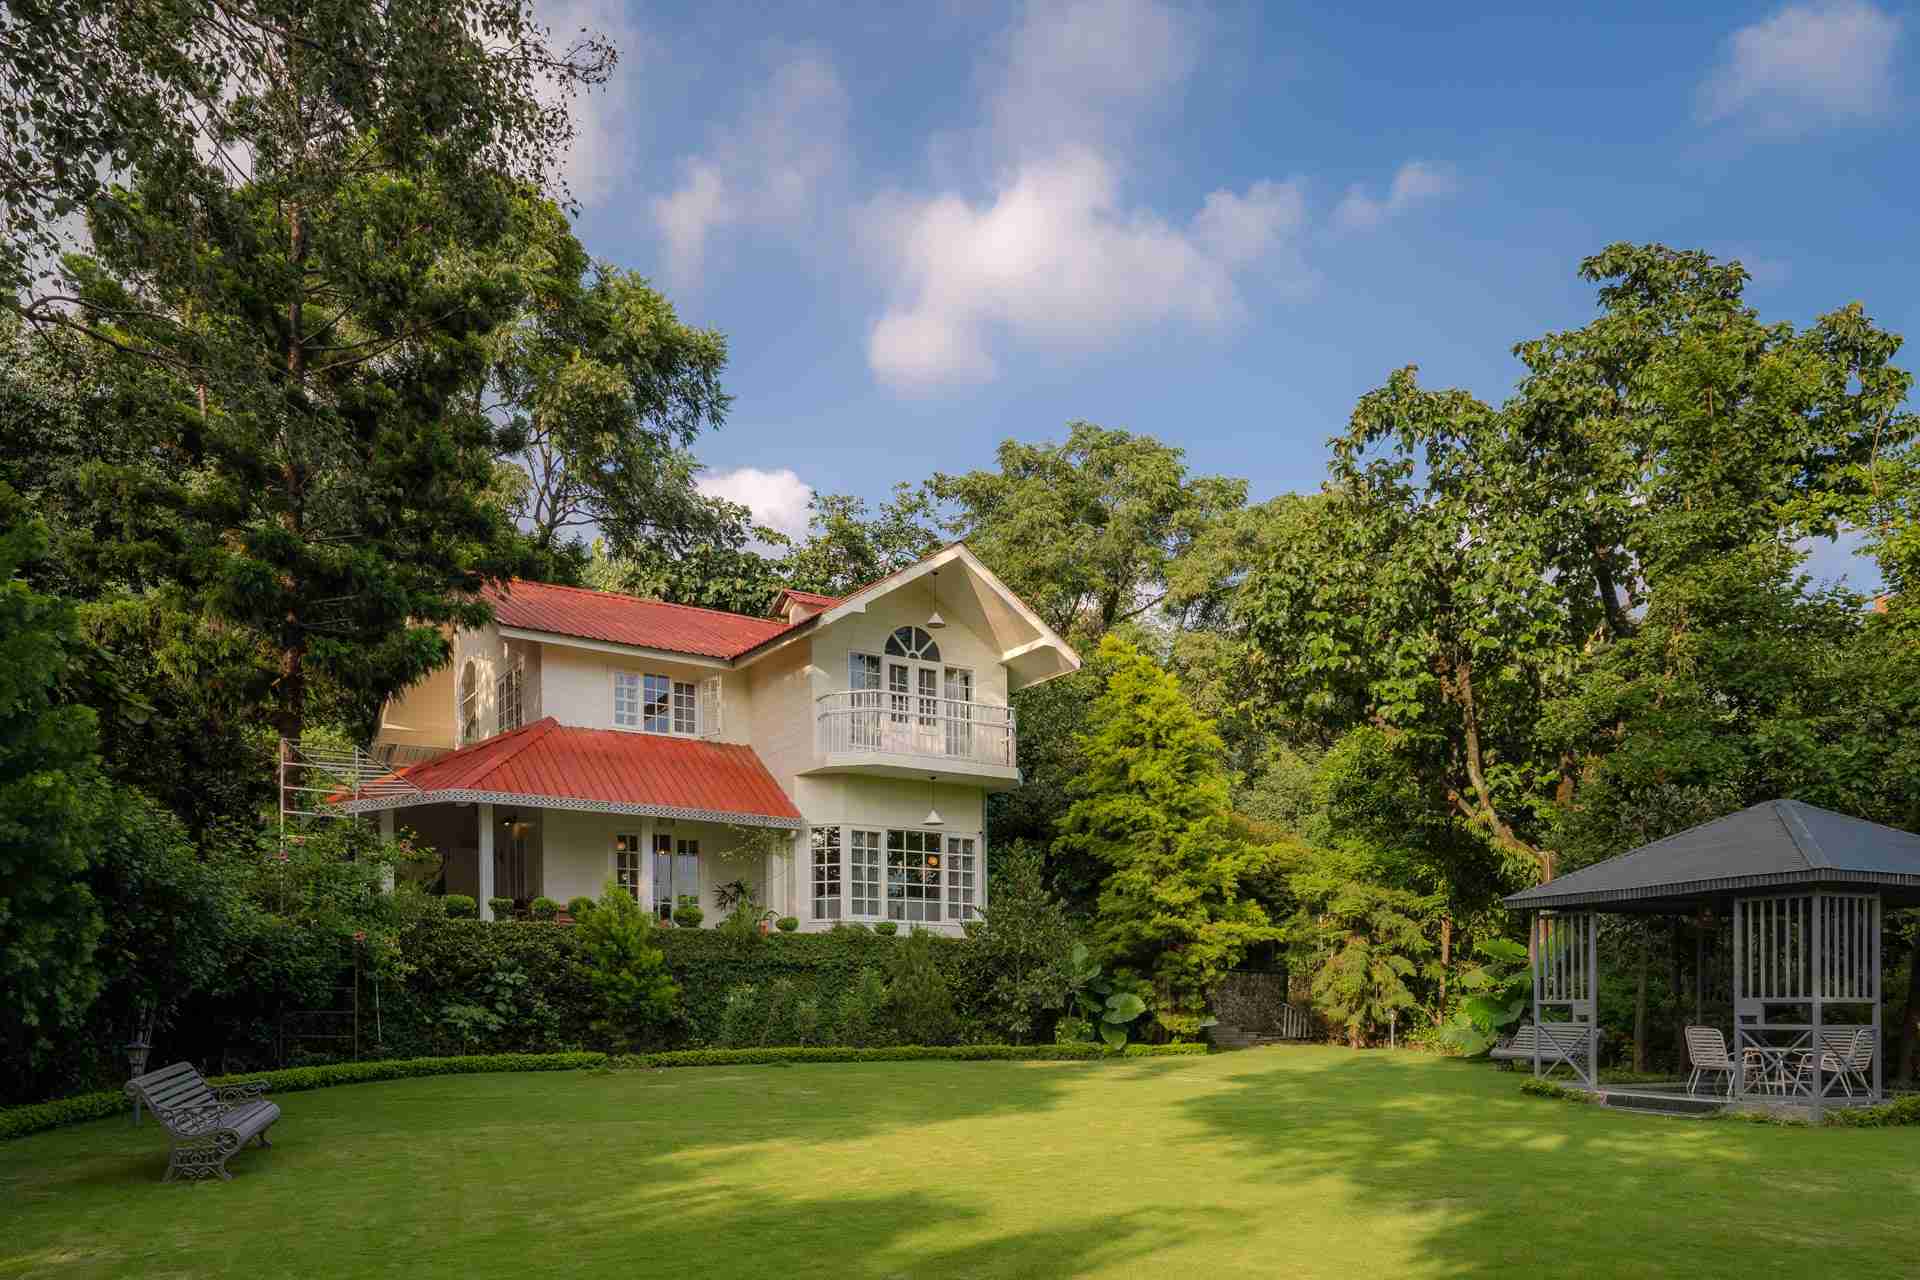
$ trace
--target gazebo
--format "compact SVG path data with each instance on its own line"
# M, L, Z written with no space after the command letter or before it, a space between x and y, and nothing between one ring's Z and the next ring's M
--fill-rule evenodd
M1778 799L1738 811L1506 898L1508 907L1532 913L1533 1033L1529 1038L1535 1076L1566 1070L1575 1087L1606 1095L1654 1102L1692 1095L1688 1086L1634 1085L1601 1089L1598 1074L1599 918L1604 915L1686 916L1711 928L1730 959L1731 1049L1725 1053L1725 1100L1732 1105L1804 1108L1816 1121L1827 1106L1871 1104L1883 1100L1882 923L1884 909L1920 905L1920 836L1794 801ZM1696 1021L1702 968L1696 958ZM1702 1027L1707 1044L1720 1032Z

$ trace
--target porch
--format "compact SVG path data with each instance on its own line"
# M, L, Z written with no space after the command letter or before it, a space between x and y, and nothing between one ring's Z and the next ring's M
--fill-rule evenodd
M759 909L792 914L789 867L801 815L750 747L741 744L565 727L549 719L391 774L379 786L340 800L339 810L374 817L387 834L410 829L442 856L425 874L429 885L476 898L482 918L492 918L491 900L598 896L610 879L665 919L686 903L698 903L706 924L726 916L723 890L747 890Z

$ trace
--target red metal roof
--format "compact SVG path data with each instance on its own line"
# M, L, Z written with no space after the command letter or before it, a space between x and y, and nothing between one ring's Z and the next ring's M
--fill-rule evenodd
M483 590L501 625L658 650L730 659L791 629L785 619L767 619L613 593L515 579L504 588L489 586Z
M800 823L799 812L750 746L645 733L566 727L549 718L397 772L423 792L480 791L614 805L648 806L724 816L775 818Z
M779 599L796 601L803 604L817 606L823 608L834 606L841 602L842 597L809 592L790 588L781 590Z

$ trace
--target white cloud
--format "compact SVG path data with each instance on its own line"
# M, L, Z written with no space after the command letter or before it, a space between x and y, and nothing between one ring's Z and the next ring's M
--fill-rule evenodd
M1168 100L1190 74L1198 57L1194 17L1156 0L1032 0L1009 38L1005 62L989 79L994 84L990 107L999 144L1014 154L1044 153L1061 146L1086 145L1107 141Z
M813 490L791 469L767 470L751 467L740 467L729 470L703 473L696 482L699 492L748 506L758 523L795 537L805 535Z
M1763 20L1738 30L1730 39L1724 64L1702 85L1699 112L1705 123L1737 121L1767 133L1800 133L1813 126L1868 119L1884 114L1894 103L1896 54L1902 34L1902 21L1865 0L1818 0L1814 3L1789 5Z
M782 224L801 222L814 215L823 188L846 164L847 95L833 66L817 51L803 49L790 52L776 64L765 88L748 102L739 119L717 137L707 152L686 162L682 183L674 192L651 202L651 214L666 242L668 280L681 288L696 283L704 264L709 240L716 232L749 223Z
M1261 182L1243 194L1216 191L1187 226L1124 203L1114 165L1090 149L1073 149L1022 166L988 199L976 203L953 194L877 201L865 214L865 241L895 287L895 295L869 334L869 362L881 379L906 389L992 376L989 336L996 331L1058 347L1089 348L1170 321L1219 332L1244 312L1233 272L1269 256L1297 234L1304 220L1304 200L1298 184Z
M1396 173L1384 198L1373 198L1359 185L1351 186L1333 211L1333 222L1336 227L1346 230L1372 229L1424 202L1456 193L1459 182L1450 173L1427 162L1417 160L1404 163Z
M885 382L907 391L986 379L998 372L993 349L1003 338L1061 349L1088 350L1169 324L1209 334L1224 331L1245 316L1243 284L1255 276L1298 286L1307 276L1298 251L1307 223L1304 186L1298 181L1260 180L1241 191L1215 190L1189 218L1169 216L1132 196L1131 142L1146 120L1175 100L1201 56L1198 20L1163 0L1032 0L982 81L987 87L982 138L994 177L978 192L960 185L930 194L893 194L870 202L859 217L859 244L887 295L867 341L870 368Z

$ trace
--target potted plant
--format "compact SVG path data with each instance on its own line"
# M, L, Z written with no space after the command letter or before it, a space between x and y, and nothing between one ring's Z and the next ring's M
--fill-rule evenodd
M671 920L675 926L687 928L698 928L705 916L694 894L679 895L672 909Z
M511 919L514 914L515 903L513 899L502 896L493 896L488 899L488 904L496 921Z
M533 898L530 907L530 913L534 919L542 921L552 921L557 917L561 909L560 903L556 900L543 895Z
M782 933L792 933L798 930L800 923L797 917L791 916L779 917L777 927Z
M894 936L898 930L898 923L891 920L886 920L876 923L873 927L873 931L882 936Z

